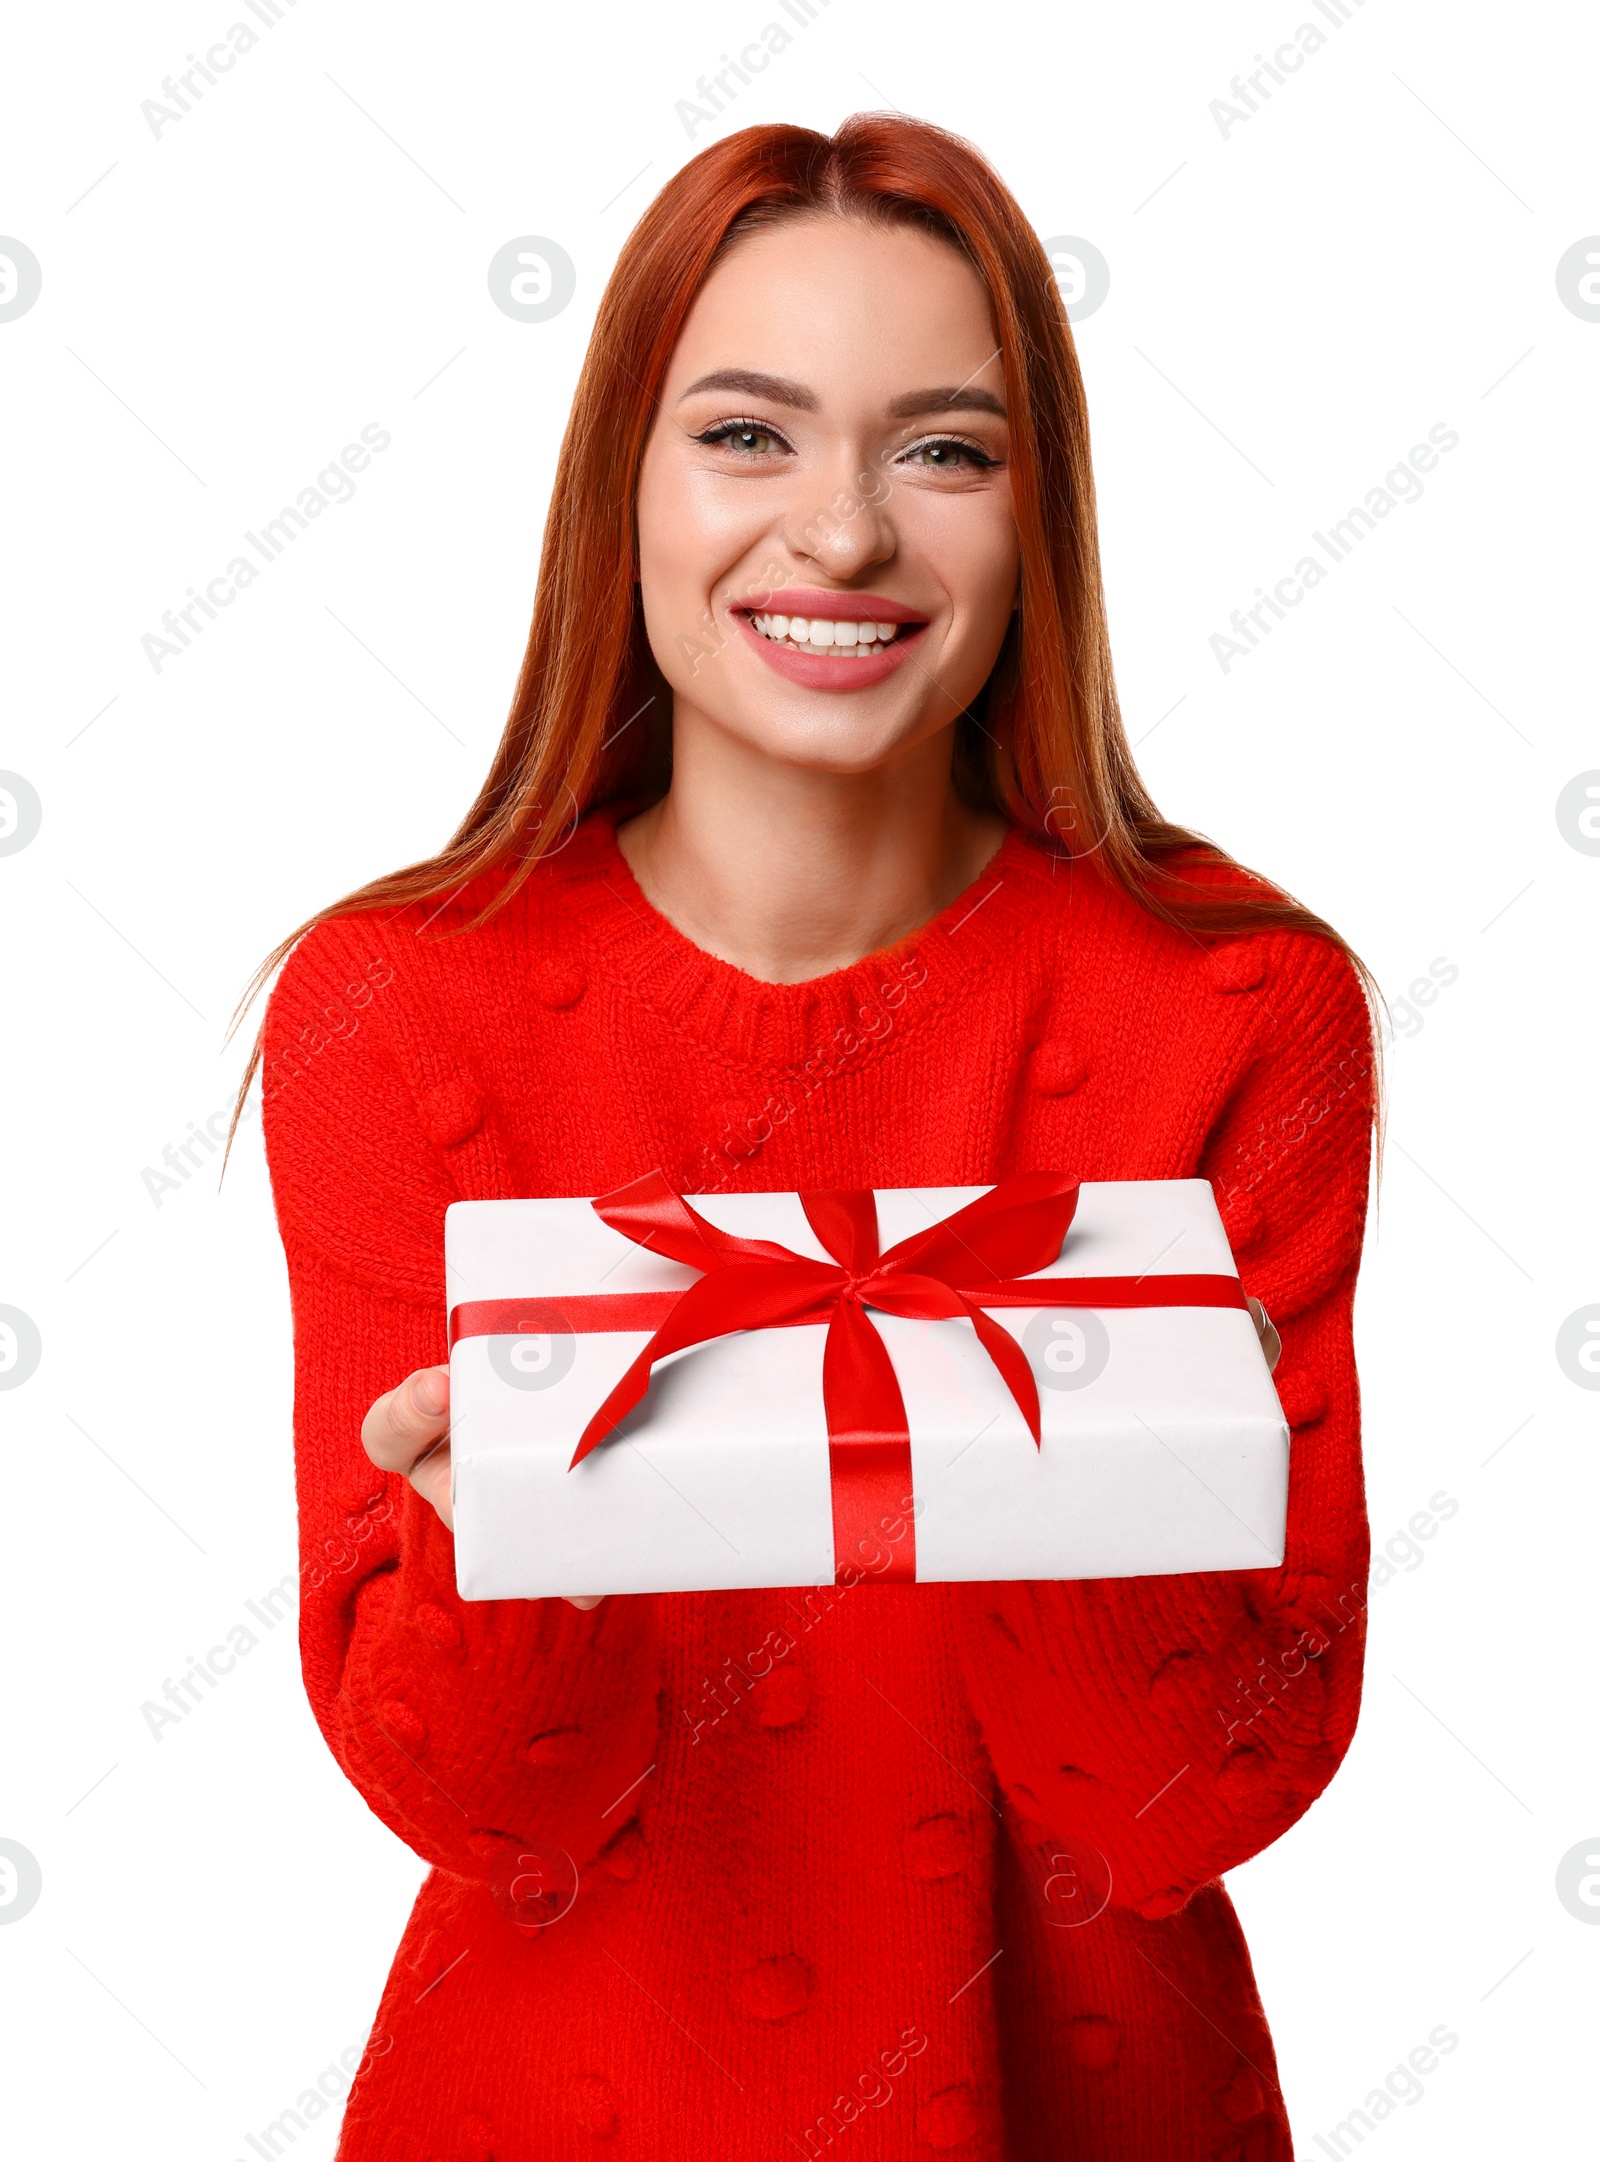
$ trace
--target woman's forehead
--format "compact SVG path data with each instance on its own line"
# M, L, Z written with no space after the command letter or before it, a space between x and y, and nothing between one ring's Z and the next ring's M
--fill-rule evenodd
M678 398L703 377L735 370L776 378L808 395L813 411L828 402L829 393L871 381L885 401L948 383L976 382L999 391L1000 371L991 305L978 275L954 248L915 228L870 226L846 217L807 215L742 239L711 273L692 306L667 371L668 396ZM787 401L794 410L808 410L805 398Z

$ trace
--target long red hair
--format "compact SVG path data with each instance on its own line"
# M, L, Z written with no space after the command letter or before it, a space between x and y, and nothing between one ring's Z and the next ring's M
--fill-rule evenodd
M1136 769L1117 705L1102 582L1085 392L1055 273L1019 205L981 154L957 135L918 119L854 115L832 137L786 123L749 127L703 150L662 187L624 245L601 300L558 461L540 563L531 631L505 730L484 786L440 853L369 883L313 915L266 958L241 1003L242 1014L306 930L335 915L446 899L489 870L507 868L482 916L500 907L584 810L612 799L655 800L670 782L670 692L649 650L634 572L637 480L665 374L689 310L712 268L741 237L799 215L831 214L925 230L957 248L977 271L993 308L1003 369L1022 569L1021 602L988 683L957 727L955 778L965 796L1094 863L1149 910L1203 940L1286 927L1318 933L1346 953L1373 999L1371 975L1330 925L1199 835L1161 818ZM262 1051L259 1034L240 1091L235 1123Z

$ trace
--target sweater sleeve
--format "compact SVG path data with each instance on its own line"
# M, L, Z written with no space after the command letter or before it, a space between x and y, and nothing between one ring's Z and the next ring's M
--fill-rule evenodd
M1199 1886L1264 1849L1299 1817L1332 1776L1354 1732L1360 1693L1368 1551L1351 1312L1366 1212L1373 1105L1373 1058L1367 1006L1354 970L1326 940L1277 940L1274 971L1257 996L1256 1047L1204 1142L1199 1170L1213 1182L1246 1293L1260 1298L1283 1338L1275 1381L1292 1433L1286 1551L1279 1569L1098 1581L973 1586L960 1623L963 1670L998 1779L1033 1836L1086 1841L1109 1865L1111 1901L1154 1919L1178 1910Z
M443 1144L462 1132L460 1083L414 1083L393 954L403 939L383 917L351 917L318 927L294 951L269 1002L263 1066L263 1125L277 1217L288 1266L294 1337L294 1439L301 1556L301 1647L304 1681L318 1723L337 1760L378 1816L429 1863L487 1883L504 1910L525 1922L546 1918L629 1815L615 1805L649 1767L656 1731L654 1601L616 1597L585 1613L560 1600L465 1602L455 1592L453 1536L405 1479L375 1470L360 1444L360 1424L373 1401L415 1369L445 1360L443 1210L462 1194L462 1173Z

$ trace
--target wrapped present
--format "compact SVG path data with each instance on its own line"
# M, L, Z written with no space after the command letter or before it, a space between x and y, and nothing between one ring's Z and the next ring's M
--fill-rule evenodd
M452 1487L458 1590L467 1599L920 1581L1095 1578L1274 1567L1283 1559L1289 1435L1207 1181L1093 1182L1031 1173L991 1187L679 1196L659 1172L597 1200L466 1201L446 1211L452 1400Z

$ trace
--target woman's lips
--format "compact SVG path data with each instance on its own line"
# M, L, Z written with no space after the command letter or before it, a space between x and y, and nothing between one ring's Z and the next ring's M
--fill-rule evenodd
M793 647L768 638L756 628L747 613L734 612L743 639L754 644L768 664L790 680L810 689L844 692L871 687L883 681L900 666L928 629L927 622L905 625L881 652L859 657L804 653Z

